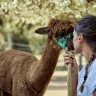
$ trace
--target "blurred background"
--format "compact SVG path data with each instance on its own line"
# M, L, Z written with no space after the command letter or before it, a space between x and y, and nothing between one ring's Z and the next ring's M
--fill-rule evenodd
M38 28L46 26L51 18L56 18L63 19L70 18L76 21L78 21L83 16L87 14L91 14L96 15L96 0L0 0L0 51L11 49L15 49L29 52L36 56L40 59L44 46L46 40L46 36L41 36L37 34L34 33L34 31ZM63 96L63 95L67 96L67 86L66 82L67 78L67 68L68 67L64 66L63 57L64 51L62 51L59 58L57 67L56 68L52 78L46 92L45 92L44 96L56 96L60 95ZM80 55L76 55L77 63L78 61L79 71L82 67L82 64L86 63L85 59L79 54Z

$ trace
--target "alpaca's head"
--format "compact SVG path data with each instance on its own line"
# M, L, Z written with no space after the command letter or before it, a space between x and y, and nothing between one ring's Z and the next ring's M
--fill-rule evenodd
M51 38L54 44L55 43L56 45L56 41L55 41L56 39L57 41L61 38L67 38L65 37L71 33L73 33L74 28L75 24L76 23L72 20L68 20L70 19L66 20L52 19L49 21L49 23L47 27L40 28L35 31L35 32L39 34L46 35L47 34L50 38L51 36ZM67 39L66 46L68 49L69 50L73 50L73 45L72 41L73 37L72 39L73 36L71 36L71 37ZM55 40L53 39L55 38Z

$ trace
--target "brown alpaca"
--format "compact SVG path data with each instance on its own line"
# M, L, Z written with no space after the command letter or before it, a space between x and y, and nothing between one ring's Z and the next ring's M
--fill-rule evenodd
M53 40L53 37L58 39L59 38L63 37L70 33L72 33L74 28L75 22L71 20L65 20L51 19L47 27L37 29L36 32L36 33L44 35L46 34L48 35L44 51L43 51L41 59L39 60L31 54L26 52L14 50L9 50L0 52L0 88L4 91L2 92L7 92L2 95L4 96L43 96L44 93L49 83L53 73L56 66L59 55L62 48ZM73 48L72 41L71 39L68 39L67 46L69 50Z

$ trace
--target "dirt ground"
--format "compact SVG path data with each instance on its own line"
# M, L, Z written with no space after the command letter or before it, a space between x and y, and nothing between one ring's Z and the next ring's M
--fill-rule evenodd
M66 83L67 79L67 71L62 72L64 71L55 71L50 82L44 95L45 96L67 96L67 81Z
M58 69L56 70L55 71L48 86L46 91L44 95L45 96L67 96L67 67L63 67L65 66L64 63L63 56L64 52L62 52L59 57L56 68ZM79 64L79 55L77 55L75 56L78 64ZM82 61L85 65L86 63L86 62L84 58L82 58Z

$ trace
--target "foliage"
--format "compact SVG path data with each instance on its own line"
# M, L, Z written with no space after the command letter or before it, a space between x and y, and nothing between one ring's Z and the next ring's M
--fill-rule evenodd
M4 49L4 45L7 41L7 35L8 33L12 34L12 42L19 43L29 44L37 46L38 45L44 44L45 40L45 37L43 36L44 37L34 34L35 29L37 29L39 27L46 26L49 20L49 19L53 18L57 18L64 19L69 18L73 19L77 21L83 16L86 14L96 14L96 5L94 0L91 1L93 2L87 3L87 0L86 1L84 0L82 2L79 0L1 0L0 3L0 39L1 37L0 44L0 49Z

